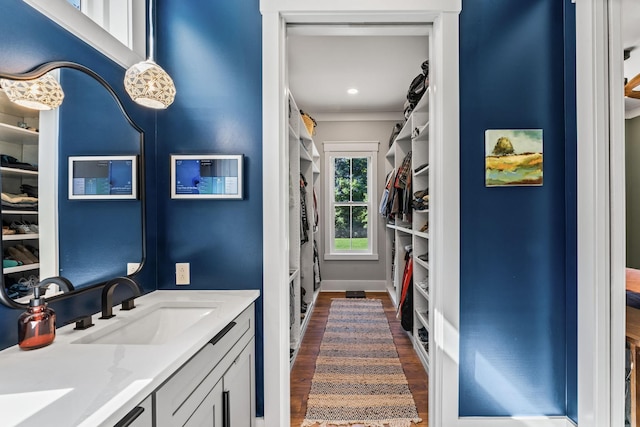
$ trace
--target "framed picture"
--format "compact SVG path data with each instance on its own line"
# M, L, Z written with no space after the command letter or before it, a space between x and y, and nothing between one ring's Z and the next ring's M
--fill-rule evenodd
M69 156L68 161L68 199L103 200L138 199L138 175L137 166L138 162L136 154L123 156Z
M183 155L173 154L171 158L171 198L176 199L243 199L243 155L219 155L215 154Z
M543 186L543 129L503 130L490 129L485 131L485 187L516 186Z

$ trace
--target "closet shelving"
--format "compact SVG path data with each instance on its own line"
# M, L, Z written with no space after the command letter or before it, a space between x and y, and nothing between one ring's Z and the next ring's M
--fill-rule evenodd
M314 208L313 189L320 184L320 155L311 136L305 126L293 96L289 95L289 131L288 135L289 153L290 190L289 207L289 266L291 273L289 278L290 300L290 333L291 367L299 348L319 292L314 285L314 236L318 233L314 221ZM301 215L306 209L307 227L302 226ZM304 194L302 188L302 182L306 182ZM306 303L306 311L301 307Z
M429 343L431 339L431 326L433 322L432 298L429 290L431 286L429 256L432 252L433 243L429 232L430 212L428 203L422 210L412 209L410 217L396 218L394 222L387 224L387 254L390 261L387 266L387 290L396 306L400 303L402 280L405 264L405 257L408 248L412 248L413 266L413 287L410 291L413 297L413 330L409 333L415 349L428 373L430 362ZM400 131L386 155L386 169L387 173L400 168L407 154L411 152L412 193L423 190L428 194L431 179L429 159L430 145L429 103L431 92L427 90Z
M19 107L9 101L4 92L0 91L0 153L18 159L18 161L34 165L38 165L39 139L39 134L36 130L39 122L39 112ZM0 169L0 184L3 193L21 194L21 184L27 184L38 187L38 171L16 168L4 164ZM29 210L11 209L2 207L0 214L4 225L9 225L15 221L33 224L38 224L38 210ZM4 252L10 247L18 245L29 246L38 249L39 233L32 232L23 234L2 234L2 248ZM34 263L8 267L3 267L3 273L6 285L23 276L39 276L40 262L32 262ZM17 300L23 302L29 297L23 297Z

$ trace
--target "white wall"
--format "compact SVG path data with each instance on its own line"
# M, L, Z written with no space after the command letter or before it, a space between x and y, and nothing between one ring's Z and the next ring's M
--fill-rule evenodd
M324 212L325 172L323 141L330 141L375 141L379 141L377 188L378 192L375 196L374 203L377 212L381 193L384 188L385 174L385 155L388 149L388 141L395 122L389 121L319 121L314 139L321 156L322 181L319 194L320 222L321 231L327 226ZM321 273L323 282L322 290L338 290L330 288L332 284L341 288L344 281L350 282L345 285L347 290L373 290L367 283L375 283L378 287L384 281L386 272L385 267L387 260L385 254L385 225L384 218L378 216L378 249L379 259L374 261L350 261L336 260L326 261L322 259L324 251L324 233L320 233L322 238L318 243L321 256Z

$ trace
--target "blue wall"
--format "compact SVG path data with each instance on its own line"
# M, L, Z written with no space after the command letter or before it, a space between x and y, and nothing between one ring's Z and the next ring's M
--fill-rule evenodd
M123 77L124 69L111 61L55 24L35 10L20 0L3 0L0 18L0 68L3 72L22 72L27 71L44 62L58 60L66 60L80 63L94 70L113 86L136 123L146 131L148 147L155 147L155 113L137 106L130 101L123 88ZM149 247L147 264L139 279L145 291L156 289L156 218L155 214L156 194L155 188L148 188L149 213L147 219L149 230ZM78 316L100 311L100 296L98 292L93 292L81 297L77 297L51 304L57 314L57 324L61 325ZM16 324L20 311L8 309L0 305L0 326L4 332L0 336L0 349L17 344L17 329ZM97 277L114 265L112 245L102 247L99 242L94 242L96 247L91 264L91 268ZM85 245L88 239L95 238L91 227L95 227L95 223L89 220L75 223L77 232L65 242L70 245ZM89 122L100 119L103 106L94 105L92 110L83 112L83 117ZM155 158L152 151L146 163L148 179L155 176ZM102 206L102 211L105 215L116 214L122 206L115 203L108 203ZM62 205L59 212L61 218L73 215L72 206ZM71 129L69 133L61 135L61 139L66 140L78 131ZM117 290L116 301L126 294ZM66 182L66 175L60 178L60 182ZM122 225L126 229L131 225L126 222ZM85 271L89 276L92 271ZM137 216L134 221L140 222Z
M262 289L262 196L261 19L258 0L231 2L192 2L164 0L157 3L157 60L174 79L177 89L176 101L169 109L158 113L157 177L159 234L158 239L158 266L159 288L175 289L175 262L191 263L191 289ZM169 156L173 153L202 153L245 154L244 200L174 200L170 199ZM262 299L257 303L257 415L263 414Z
M569 316L575 315L575 296L567 296L575 284L575 259L575 190L568 201L566 189L575 189L575 113L572 121L573 133L565 120L572 112L564 98L572 94L565 82L575 67L568 59L565 76L565 12L563 3L556 0L469 0L463 2L460 26L461 155L461 258L460 321L460 386L459 407L461 416L566 415L568 406L575 410L575 401L567 405L567 398L575 400L576 351L568 351L567 340L575 324ZM484 182L484 133L486 129L544 129L544 185L539 187L486 188ZM576 50L567 39L567 60ZM567 387L567 377L574 383Z

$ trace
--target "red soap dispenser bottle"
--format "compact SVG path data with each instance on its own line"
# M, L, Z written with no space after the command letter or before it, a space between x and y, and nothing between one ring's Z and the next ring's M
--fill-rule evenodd
M18 320L18 343L20 348L24 350L28 350L40 348L51 344L55 338L55 332L56 326L55 322L56 316L54 310L48 307L44 298L40 295L41 291L40 287L33 287L34 296L30 301L29 306L25 312L21 314Z

